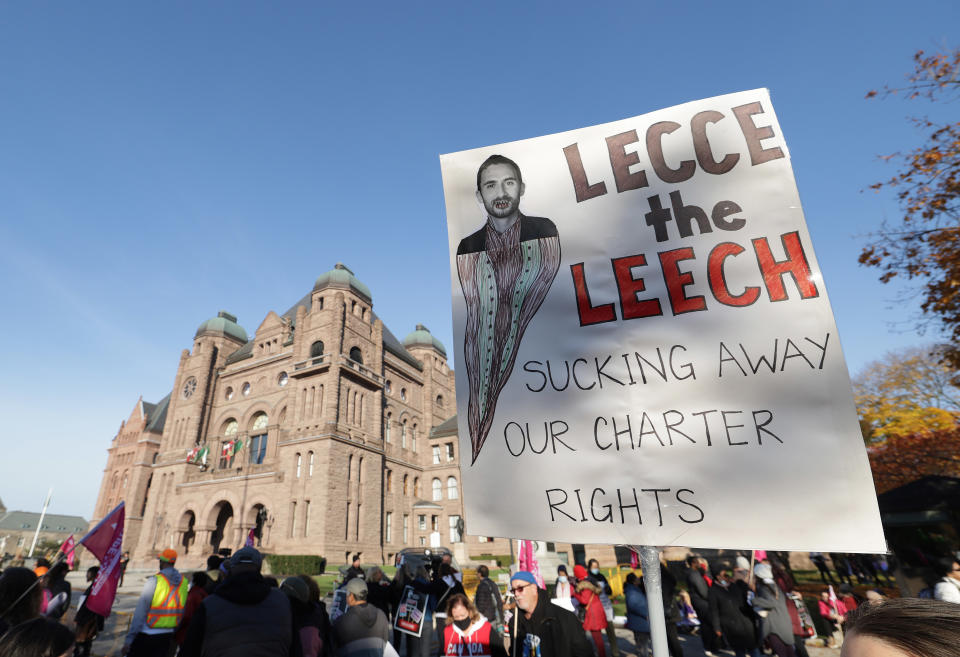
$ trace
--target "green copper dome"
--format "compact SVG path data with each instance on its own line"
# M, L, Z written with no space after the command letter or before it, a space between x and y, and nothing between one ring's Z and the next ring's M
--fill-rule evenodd
M333 269L321 275L317 278L314 286L314 291L328 286L335 287L341 287L350 289L367 301L372 303L372 296L369 288L358 279L349 268L338 262Z
M244 343L248 341L247 333L237 322L237 318L233 315L224 311L220 311L216 317L209 319L201 324L195 333L195 337L199 337L202 334L209 333L226 336Z
M428 329L423 324L418 324L414 332L407 335L403 341L403 346L407 348L412 347L427 346L431 346L436 349L442 354L446 356L445 348L441 341L432 335Z

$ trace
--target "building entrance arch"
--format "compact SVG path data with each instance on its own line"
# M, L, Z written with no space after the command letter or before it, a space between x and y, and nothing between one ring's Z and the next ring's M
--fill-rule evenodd
M210 545L211 549L215 553L219 551L221 547L229 547L230 537L232 535L234 526L234 514L232 505L227 500L222 500L215 505L211 511L211 515L214 520L214 529L211 534Z
M191 510L187 510L181 517L177 527L178 531L181 535L180 544L184 555L189 553L191 547L194 543L196 539L196 530L195 532L196 518L195 513Z

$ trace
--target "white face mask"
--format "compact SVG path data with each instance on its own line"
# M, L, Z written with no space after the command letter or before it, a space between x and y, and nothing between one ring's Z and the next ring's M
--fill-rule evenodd
M568 577L564 575L560 575L562 576L558 576L558 581L564 583L565 583L568 581Z

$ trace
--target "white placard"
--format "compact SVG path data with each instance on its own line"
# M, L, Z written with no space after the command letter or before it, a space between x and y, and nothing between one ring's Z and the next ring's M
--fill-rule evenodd
M591 543L878 552L885 549L876 498L833 315L803 215L787 148L767 91L754 90L698 101L599 126L441 156L450 244L459 436L467 521L471 534ZM478 193L478 172L492 154L509 158L489 160Z

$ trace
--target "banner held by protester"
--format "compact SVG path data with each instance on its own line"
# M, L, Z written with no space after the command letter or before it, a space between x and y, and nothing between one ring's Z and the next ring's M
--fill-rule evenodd
M123 501L78 542L86 547L100 562L100 568L85 604L89 610L104 617L109 616L115 597L117 588L121 575L120 563L122 552L125 512Z
M689 103L605 125L441 156L451 257L458 418L466 512L473 534L597 543L880 552L885 550L876 499L832 310L802 212L787 146L766 90L752 90ZM804 490L803 504L796 504L796 490Z

